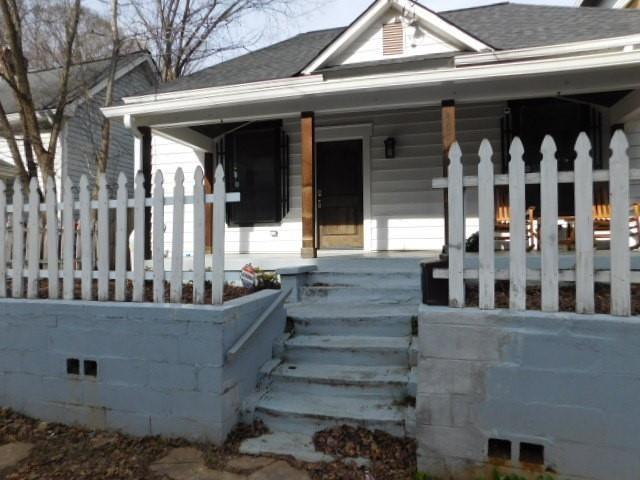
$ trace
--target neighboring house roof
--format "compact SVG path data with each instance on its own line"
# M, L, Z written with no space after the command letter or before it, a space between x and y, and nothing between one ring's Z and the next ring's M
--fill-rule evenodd
M491 5L442 12L438 14L457 27L497 50L502 50L546 46L591 40L610 38L640 33L640 11L530 5L507 3L498 3ZM162 93L256 82L296 76L338 37L347 27L305 33L248 54L229 60L160 86L152 92L140 93ZM407 57L408 62L416 60Z
M75 64L71 67L69 85L69 102L72 102L107 78L111 58L97 60ZM33 71L29 73L29 79L36 108L40 111L47 110L55 107L57 103L61 68ZM3 105L7 114L16 113L18 110L14 95L10 88L4 81L0 80L0 101ZM141 63L150 58L148 52L140 51L134 53L123 55L118 59L118 72Z

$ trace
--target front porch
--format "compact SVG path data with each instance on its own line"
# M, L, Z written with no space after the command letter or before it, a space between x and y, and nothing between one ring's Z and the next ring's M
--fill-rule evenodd
M299 88L281 86L282 98L241 100L240 92L258 89L257 84L228 87L222 94L239 96L197 106L165 108L162 102L136 114L137 102L130 104L124 121L140 135L136 141L136 170L142 170L150 181L153 171L163 171L166 191L173 189L173 177L179 166L189 179L198 165L204 167L210 190L214 165L225 164L227 191L239 191L243 201L227 208L226 252L231 254L280 255L315 259L322 250L366 253L394 251L440 251L446 242L444 194L432 188L432 180L443 175L449 147L457 140L470 167L483 138L491 142L497 173L505 173L509 162L508 145L513 137L521 136L531 156L525 159L527 173L539 170L538 148L544 134L552 134L558 143L559 170L571 167L576 134L585 130L594 144L593 159L595 168L607 168L602 162L613 128L624 128L629 135L631 163L635 168L640 160L640 96L636 90L640 85L631 63L584 71L563 69L561 60L551 59L559 67L523 77L515 70L495 77L480 77L453 83L428 79L440 70L418 70L382 75L376 87L353 86L350 92L343 83L373 81L371 76L344 78L327 73L325 80L299 79ZM471 199L465 203L467 237L478 230L477 202ZM165 221L165 250L170 253L173 225ZM537 208L539 193L527 187L527 203ZM571 216L572 202L560 203L564 215ZM191 228L191 211L185 210L185 233ZM632 201L640 200L640 187L632 186ZM188 255L194 250L187 240L184 253ZM171 219L171 207L166 207L165 219ZM318 93L332 84L332 92ZM211 234L205 240L211 249Z

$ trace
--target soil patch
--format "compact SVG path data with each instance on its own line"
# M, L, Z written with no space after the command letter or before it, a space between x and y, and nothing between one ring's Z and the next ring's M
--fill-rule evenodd
M248 295L255 292L255 290L251 290L238 286L226 284L224 287L224 302L228 301ZM193 304L193 286L190 282L183 285L182 299L181 304ZM153 281L147 280L144 285L143 302L153 302ZM38 281L39 299L49 299L48 286L48 279L42 279ZM211 304L212 300L212 287L211 282L206 282L204 292L204 305ZM133 302L133 282L127 280L125 290L125 302ZM81 281L77 279L74 282L74 300L82 300L82 294ZM109 300L115 301L115 281L111 280L109 283ZM169 302L170 284L166 281L164 287L164 302ZM95 279L92 283L92 299L96 300L98 291L98 283ZM12 298L11 287L11 280L8 280L6 297ZM60 297L62 297L63 282L59 280L59 287ZM23 297L26 297L26 284L27 280L25 279L25 285Z
M224 460L236 447L244 435L251 435L262 431L264 427L239 426L230 436L231 441L222 447L216 447L212 445L189 442L185 440L156 437L137 438L113 432L97 431L51 423L42 422L19 414L8 409L0 409L0 445L13 442L27 442L33 445L30 456L18 465L3 472L3 480L38 480L45 479L68 480L156 480L167 479L163 475L150 471L149 466L174 448L185 447L193 447L203 452L206 463L224 465Z
M596 313L606 314L610 313L610 285L606 284L595 284L595 307ZM560 300L560 311L569 312L575 312L576 304L575 285L567 286L562 285L559 290ZM496 281L495 294L496 308L509 308L509 281ZM527 286L527 310L541 310L541 286ZM471 307L478 307L478 287L477 283L471 283L467 282L466 289L466 306ZM640 285L631 285L631 292L632 315L640 315Z

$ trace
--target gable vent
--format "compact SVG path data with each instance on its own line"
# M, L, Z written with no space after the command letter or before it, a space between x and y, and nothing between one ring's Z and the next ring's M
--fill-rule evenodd
M403 25L400 21L383 25L383 55L396 55L404 53L404 32Z

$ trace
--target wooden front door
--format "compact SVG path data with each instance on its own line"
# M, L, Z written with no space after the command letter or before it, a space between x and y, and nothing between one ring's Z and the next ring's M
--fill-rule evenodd
M323 142L317 144L317 182L316 186L319 247L326 249L352 249L363 248L363 142L359 140Z

